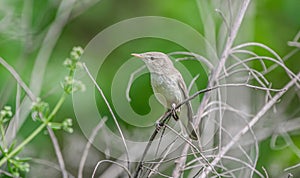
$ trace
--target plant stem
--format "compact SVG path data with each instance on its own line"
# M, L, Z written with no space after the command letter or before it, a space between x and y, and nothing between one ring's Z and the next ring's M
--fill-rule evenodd
M5 162L16 154L26 145L42 131L48 124L55 115L59 109L62 105L66 98L66 93L63 93L63 94L55 106L51 113L43 123L35 130L21 143L11 152L4 157L0 160L0 166L2 166Z
M6 146L5 138L5 134L4 130L5 130L3 126L3 123L0 123L1 139L3 144L4 145L2 145L4 149ZM1 148L1 144L0 146Z

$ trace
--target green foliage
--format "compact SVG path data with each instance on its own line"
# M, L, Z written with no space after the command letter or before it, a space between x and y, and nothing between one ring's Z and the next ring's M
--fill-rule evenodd
M13 151L15 146L15 142L12 144L7 148L5 139L5 135L4 131L5 125L9 123L13 114L10 106L5 106L0 112L0 124L1 134L2 144L0 144L0 150L1 154L0 156L0 160L4 158L8 155ZM29 167L30 167L29 163L26 163L31 159L27 158L21 158L17 156L14 156L7 159L7 163L6 165L8 173L9 173L15 177L20 177L23 173L28 172L29 172ZM2 177L1 174L0 177Z
M58 101L54 108L51 111L49 104L39 98L32 103L31 114L33 120L41 122L41 125L32 132L22 143L15 147L15 142L7 148L4 138L5 134L4 125L8 123L13 115L10 106L5 106L0 112L0 121L1 137L4 143L0 145L1 156L0 154L0 167L6 162L6 167L8 173L15 177L19 177L25 172L29 172L29 168L30 166L28 162L29 158L21 158L17 156L25 146L43 130L47 126L48 126L55 130L63 130L69 133L73 133L72 123L72 119L68 118L61 122L51 122L51 121L61 107L65 99L65 94L69 95L77 91L84 91L84 86L82 82L73 79L74 75L76 69L82 65L79 60L84 50L80 47L74 47L70 53L70 57L65 60L64 64L69 71L69 75L65 79L62 85L63 85L64 93Z
M52 129L57 130L61 130L61 129L69 133L73 133L73 129L72 127L73 123L72 119L68 118L66 119L64 119L63 122L59 123L51 122L47 125L50 126Z
M11 107L10 106L6 106L3 108L4 109L0 111L0 124L1 138L4 143L4 129L6 124L8 124L11 119L12 115L13 115L11 109Z
M12 113L11 108L10 106L6 106L3 108L4 109L0 111L0 123L5 123L9 121L13 114Z
M5 126L8 125L9 121L10 121L12 116L13 116L13 114L11 110L11 107L9 106L5 106L0 112L0 125L1 139L4 146L5 142ZM1 144L0 146L1 148Z
M64 90L67 94L70 94L77 91L85 91L85 85L80 81L74 79L74 73L76 69L76 68L80 68L82 67L82 63L80 62L79 61L81 54L82 56L83 50L81 47L74 47L71 52L70 55L70 57L65 60L63 64L69 71L69 75L65 77L64 81L62 82L62 86Z
M49 104L43 101L39 98L37 98L37 101L33 103L31 111L32 114L31 115L33 120L37 120L44 121L48 116L50 111Z
M14 157L10 159L9 159L7 163L7 165L9 172L13 175L17 177L20 177L21 173L25 172L29 172L30 168L30 167L29 163L26 162L30 160L30 158L24 158Z

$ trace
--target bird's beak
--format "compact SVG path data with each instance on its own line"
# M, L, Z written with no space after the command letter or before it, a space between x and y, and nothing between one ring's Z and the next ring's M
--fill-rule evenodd
M133 53L131 55L138 58L143 58L143 56L141 54Z

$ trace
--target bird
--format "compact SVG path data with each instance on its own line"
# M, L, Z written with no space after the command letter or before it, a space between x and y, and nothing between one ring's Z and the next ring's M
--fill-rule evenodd
M132 53L131 55L138 58L142 59L146 65L146 66L150 72L151 84L155 96L160 103L169 109L174 109L178 104L182 102L189 97L187 88L182 76L180 72L176 69L171 60L165 53L159 52L146 52L144 53ZM198 138L193 126L193 113L191 105L189 101L184 104L187 106L187 112L188 122L186 128L190 138L196 141ZM173 115L175 120L178 120L177 114Z

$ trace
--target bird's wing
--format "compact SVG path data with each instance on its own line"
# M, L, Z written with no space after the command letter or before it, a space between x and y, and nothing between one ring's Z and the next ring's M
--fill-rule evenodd
M183 94L185 100L186 99L189 97L186 85L185 84L182 77L179 77L182 79L178 80L178 85L180 89L182 94ZM192 110L191 103L189 102L184 103L186 104L188 111L188 117L189 121L192 121L193 117L193 112Z
M191 103L190 101L189 101L185 103L187 107L188 122L187 127L189 133L188 133L190 137L191 138L195 140L197 140L197 136L192 125L193 121L193 113ZM184 99L187 99L189 97L188 93L187 88L182 77L180 76L181 79L177 81L178 83L178 85L184 97Z

